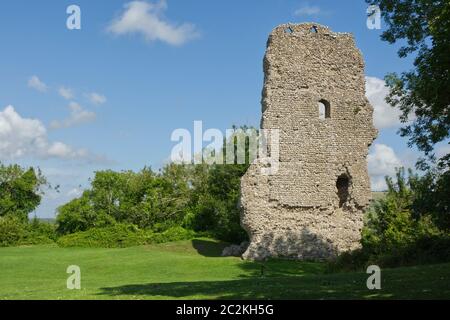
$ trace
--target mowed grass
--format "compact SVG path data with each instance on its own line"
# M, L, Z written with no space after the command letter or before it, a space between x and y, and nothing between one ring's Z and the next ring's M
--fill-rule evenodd
M382 270L382 290L368 290L366 286L367 273L349 273L327 274L323 263L317 263L276 260L266 263L263 276L261 276L261 264L254 262L248 262L232 257L219 257L224 244L205 239L121 249L61 248L54 246L39 246L8 248L0 248L0 299L247 299L438 299L450 299L450 264L435 265ZM66 285L67 276L66 270L69 265L78 265L81 269L81 290L67 290Z

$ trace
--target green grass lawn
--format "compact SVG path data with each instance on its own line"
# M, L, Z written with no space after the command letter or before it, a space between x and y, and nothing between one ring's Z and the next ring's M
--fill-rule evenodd
M329 274L325 273L325 265L321 263L311 263L279 260L267 262L264 274L261 278L261 264L230 257L220 257L220 253L224 245L207 239L196 240L121 249L105 249L59 248L55 246L39 246L8 248L0 248L0 299L203 299L256 299L384 299L435 298L446 299L450 298L450 264L446 264L382 270L382 290L369 291L366 286L367 273L351 273ZM81 290L66 290L66 268L70 265L78 265L81 269Z

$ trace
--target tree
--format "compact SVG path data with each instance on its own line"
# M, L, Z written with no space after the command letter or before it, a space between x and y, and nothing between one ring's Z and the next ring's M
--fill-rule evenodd
M66 204L58 208L57 223L58 227L57 228L58 233L63 234L67 234L87 230L94 227L102 227L114 224L114 218L106 214L104 211L96 212L95 211L90 200L90 191L85 191L81 197L73 200Z
M402 58L414 53L415 57L413 69L400 75L393 73L387 75L385 79L390 90L387 100L393 107L399 108L402 112L401 120L406 124L400 131L401 136L409 137L409 146L416 145L430 160L435 161L434 148L435 144L447 140L450 136L450 1L446 0L365 0L370 4L379 6L388 27L381 36L382 40L392 43L403 40L407 42L399 49L398 54ZM440 165L450 167L450 153L440 159ZM416 118L411 122L407 122L412 113Z
M0 217L7 216L15 216L23 222L28 222L28 214L37 208L41 201L42 193L43 195L42 187L47 184L45 179L39 170L36 171L34 168L25 169L17 165L12 165L6 166L0 163Z
M234 163L205 165L195 165L193 177L193 189L191 199L192 213L189 217L190 226L197 231L207 231L219 239L236 243L247 240L248 236L240 224L240 220L241 210L239 206L241 177L245 174L250 164L250 147L251 149L250 140L256 141L258 130L244 126L239 128L233 125L234 133L224 142L221 154L225 161L227 156L227 152L234 150ZM237 148L244 145L245 151L245 158L242 164L238 161L238 156Z
M433 176L431 171L424 175L413 174L410 168L407 175L404 168L398 168L394 178L386 177L387 191L384 197L373 202L369 208L362 231L361 248L341 254L338 259L330 264L330 270L357 270L361 268L365 269L370 265L377 265L383 267L397 267L401 266L434 263L441 263L450 261L450 235L443 224L448 221L448 216L433 216L432 211L449 204L448 196L434 191L434 187L447 182L441 181L442 177L438 176L438 180ZM433 199L425 199L431 195ZM436 205L434 201L441 202Z
M412 213L415 218L430 216L435 224L439 229L449 233L450 231L450 199L449 195L450 185L450 171L442 172L435 169L433 170L428 170L424 175L419 178L411 179L410 182L411 186L414 191L414 198L412 204Z
M154 172L149 168L145 168L139 172L128 171L116 172L110 170L96 172L90 189L85 191L81 197L73 200L59 208L57 219L59 233L63 234L86 230L96 227L102 227L118 223L132 224L142 228L152 228L162 231L173 225L180 225L186 214L190 191L188 183L188 173L186 167L182 165L169 164L158 173Z
M414 196L414 192L411 188L411 181L419 179L409 171L409 178L405 178L405 172L404 168L399 168L396 173L396 178L395 182L390 176L385 178L388 189L384 198L379 200L372 206L368 212L366 225L363 231L363 245L366 247L377 248L381 248L385 251L392 250L397 247L406 245L412 242L417 234L415 231L417 227L417 220L412 218L411 209Z
M240 225L240 210L239 206L241 178L248 168L250 160L250 139L256 139L257 131L243 126L241 131L235 127L236 131L228 140L224 140L220 156L225 158L228 151L244 145L246 158L243 164L239 164L236 151L234 161L230 164L182 164L170 163L157 172L145 168L139 172L128 171L116 172L110 170L96 172L90 189L85 191L81 197L73 200L58 209L57 223L59 233L65 234L118 223L131 224L143 229L151 229L156 232L162 232L174 226L181 226L198 231L205 231L219 239L228 241L239 242L246 239L247 235Z

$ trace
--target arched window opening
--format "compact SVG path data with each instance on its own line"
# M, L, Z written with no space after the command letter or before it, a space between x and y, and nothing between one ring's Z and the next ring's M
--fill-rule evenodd
M349 195L349 189L350 181L349 177L345 174L343 174L338 177L336 184L337 192L337 194L339 198L339 208L342 208L347 201L348 201Z
M321 99L318 104L319 110L319 119L323 120L331 117L331 109L330 104L328 101Z

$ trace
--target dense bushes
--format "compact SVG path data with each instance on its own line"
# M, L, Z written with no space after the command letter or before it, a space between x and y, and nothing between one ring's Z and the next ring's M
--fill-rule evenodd
M388 252L400 247L409 245L418 239L425 236L438 234L440 231L436 225L428 215L413 215L414 205L417 192L415 188L417 181L421 179L410 172L408 178L406 178L404 169L399 169L396 175L395 183L392 178L387 177L386 181L388 188L385 198L378 201L370 208L367 214L366 223L362 233L362 246L373 251L379 249Z
M239 206L240 190L240 179L247 169L247 165L211 165L213 166L196 167L197 172L190 203L190 214L186 217L185 222L186 226L197 231L208 231L215 237L222 240L230 242L239 243L247 239L247 235L240 225L240 210ZM197 173L202 170L206 172Z
M443 234L441 235L424 235L419 237L414 241L404 246L400 246L392 250L391 252L381 253L376 260L379 265L388 267L392 267L408 265L426 264L444 262L450 261L450 236Z
M18 218L14 217L0 217L0 246L4 247L7 246L15 245L20 242L20 241L24 236L24 229L23 224Z
M363 270L370 265L377 265L381 267L393 267L439 263L450 261L450 236L443 234L439 235L428 235L420 237L405 245L396 247L388 251L380 247L376 248L372 247L371 248L363 247L360 249L340 255L337 259L329 264L329 271L333 272L338 271L344 271Z
M353 252L343 254L334 262L329 267L340 270L361 268L374 264L384 267L391 267L416 264L443 262L450 261L450 235L445 222L449 213L448 207L441 206L441 210L437 210L442 203L429 204L430 200L439 201L439 195L435 195L436 190L433 185L442 183L441 179L446 179L445 175L434 175L430 172L421 177L414 175L410 172L406 179L404 170L400 169L397 173L395 182L392 178L386 178L388 189L386 197L375 202L368 211L362 234L362 248ZM424 192L430 194L430 198L424 198ZM425 210L428 207L433 207L432 211Z
M157 243L161 243L174 241L189 240L201 236L206 236L206 233L199 233L180 227L171 227L162 232L157 232L147 229L141 229L134 225L128 224L116 224L105 227L99 227L91 228L86 231L82 231L62 236L58 236L56 229L56 225L48 223L42 222L35 218L30 223L25 223L14 217L0 218L0 247L30 245L36 245L57 243L60 247L101 247L105 248L122 247L126 247Z
M142 245L147 243L147 238L148 234L144 231L139 229L134 226L130 225L117 224L117 225L100 228L92 228L87 231L83 231L74 233L60 237L57 242L59 246L64 247L124 247Z
M64 205L58 209L59 213L57 217L57 223L58 227L57 230L59 234L69 234L81 231L85 231L91 228L98 227L104 227L112 224L115 222L114 218L103 213L96 213L93 207L90 203L88 190L80 197L82 198L75 199Z
M56 236L54 226L40 222L36 219L29 221L28 216L40 203L42 195L42 187L47 185L45 178L41 175L40 171L32 168L25 169L17 165L12 165L6 166L0 163L0 246L7 246L48 243L53 242Z
M415 193L411 206L412 214L417 218L425 216L430 217L435 225L441 230L447 233L450 233L450 170L442 171L442 168L450 168L450 163L445 166L440 166L441 170L437 169L432 169L426 172L424 176L420 178L415 177L409 180Z
M244 164L236 165L191 165L171 163L158 172L145 168L139 172L126 171L122 172L106 171L96 172L90 188L84 191L81 197L73 200L59 208L55 225L41 223L36 219L28 222L28 214L39 204L42 194L40 187L46 183L44 178L32 169L25 170L17 166L1 167L0 173L1 193L3 197L0 203L0 246L53 243L56 239L60 246L78 246L117 247L189 239L195 235L203 234L223 240L241 242L247 236L240 225L239 195L240 181L248 166ZM234 144L234 139L227 142Z
M10 246L27 245L44 244L53 243L57 237L54 225L42 222L35 218L30 222L23 222L19 218L12 216L8 216L6 217L0 217L0 247Z
M157 224L174 225L180 225L186 212L186 205L189 199L188 177L187 168L183 166L168 165L160 173L156 173L147 167L137 173L129 171L121 172L106 171L96 172L91 189L85 191L81 197L70 202L60 208L57 218L58 226L58 232L65 234L81 231L85 231L95 227L105 227L117 223L133 224L142 229L151 228Z
M199 232L206 232L215 237L222 240L239 243L246 239L247 235L240 225L240 209L238 205L240 190L240 179L248 167L248 154L249 140L245 138L245 131L238 130L236 134L223 143L234 148L238 142L237 135L245 142L247 153L247 164L203 164L199 165L187 164L168 164L160 172L154 172L148 167L137 173L129 171L120 172L106 171L96 172L95 176L91 183L91 188L85 191L81 197L70 202L59 208L57 217L58 233L62 235L66 235L82 231L88 231L94 228L107 228L116 224L132 224L143 230L150 230L156 233L162 233L175 227L182 227ZM228 148L224 148L221 154L225 159Z
M128 172L115 172L109 171L97 172L92 182L92 188L85 191L81 197L73 200L58 209L59 213L57 217L58 233L64 235L100 228L104 229L117 224L123 224L134 225L141 230L149 230L156 233L162 233L177 226L201 232L209 232L213 235L225 240L234 239L239 242L245 235L239 224L239 210L238 205L240 172L234 172L232 166L223 169L218 166L197 166L169 164L161 172L156 173L147 168L138 173ZM222 176L228 173L228 177Z
M85 191L81 197L70 202L59 208L57 217L58 233L65 235L97 228L104 228L117 224L132 224L143 230L151 230L155 232L163 232L168 229L177 226L200 232L208 232L219 239L230 241L240 242L246 239L246 234L240 225L240 210L238 206L240 185L240 177L244 174L247 167L243 165L185 165L169 164L158 174L147 168L139 172L115 172L109 171L97 172L92 182L92 188Z
M6 166L0 163L0 217L13 216L25 223L28 221L28 214L31 212L40 204L42 193L41 187L46 185L46 181L39 171L34 170L33 168L25 169L17 165Z
M101 247L106 248L135 246L156 243L161 243L173 241L189 240L197 236L195 232L178 227L170 228L163 232L159 233L155 233L149 230L143 230L133 225L119 224L102 228L93 228L88 230L67 235L60 237L57 241L58 245L62 247Z

